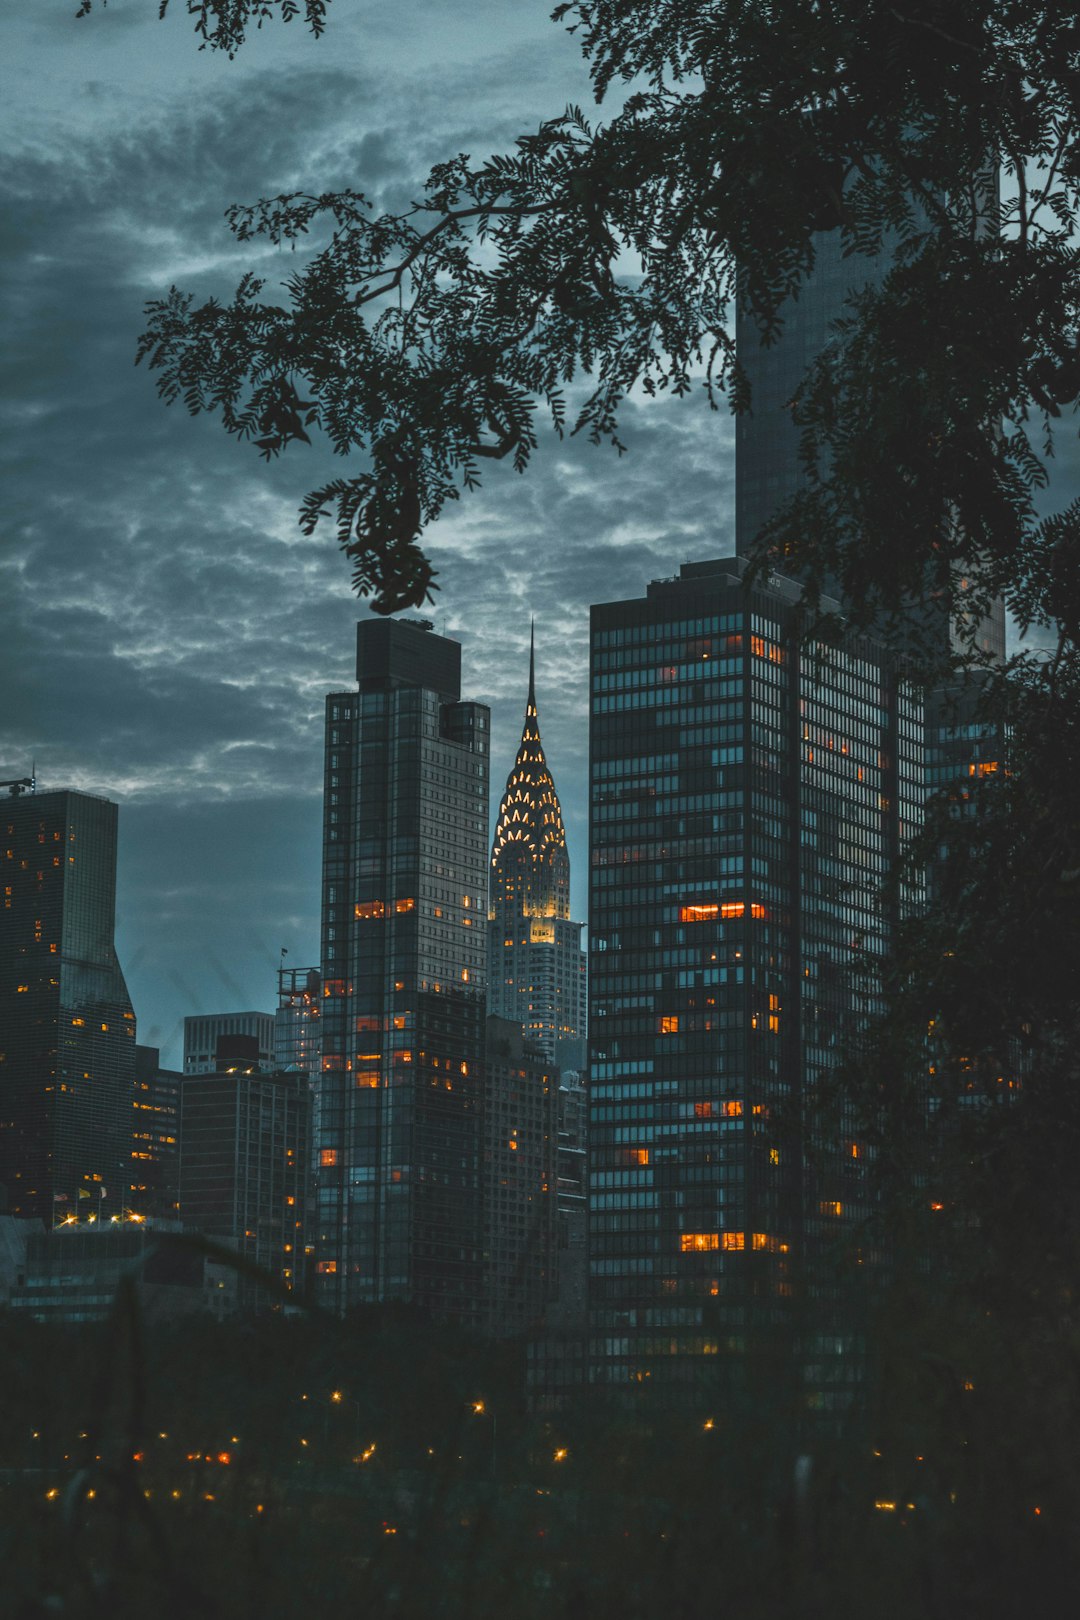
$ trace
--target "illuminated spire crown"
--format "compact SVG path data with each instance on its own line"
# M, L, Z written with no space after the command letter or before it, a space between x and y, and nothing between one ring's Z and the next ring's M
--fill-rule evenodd
M528 695L521 741L501 802L492 849L492 866L496 875L507 866L532 865L538 872L546 867L560 888L568 887L568 862L564 824L555 785L545 757L539 729L535 692L535 645L534 630L531 634Z

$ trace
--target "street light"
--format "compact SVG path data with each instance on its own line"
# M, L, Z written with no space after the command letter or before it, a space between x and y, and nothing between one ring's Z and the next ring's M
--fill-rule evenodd
M497 1477L497 1414L493 1411L489 1412L486 1403L482 1398L469 1403L471 1411L478 1416L488 1415L491 1419L491 1477L494 1485Z

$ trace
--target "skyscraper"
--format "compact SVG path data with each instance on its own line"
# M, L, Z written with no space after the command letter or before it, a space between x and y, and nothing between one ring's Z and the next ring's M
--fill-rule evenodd
M482 1190L485 1324L497 1336L512 1335L540 1325L557 1289L557 1076L541 1050L527 1040L519 1023L491 1016L487 1022L484 1080L481 1186Z
M399 1299L469 1324L481 1321L480 1088L484 1046L487 894L486 846L489 787L489 710L460 698L460 644L435 634L426 622L369 620L357 626L357 691L332 694L327 698L322 942L323 998L318 1157L317 1295L330 1309Z
M585 1026L585 958L580 946L581 924L570 921L570 868L560 804L541 741L535 695L535 649L531 644L528 695L520 744L501 801L492 847L489 913L489 1011L522 1026L529 1040L543 1051L550 1063L579 1066Z
M230 1042L255 1044L253 1037L223 1035L214 1072L182 1077L179 1178L180 1214L184 1225L218 1240L273 1277L285 1291L304 1295L309 1267L308 1243L311 1095L305 1074L297 1072L265 1072L254 1059L236 1062L224 1056ZM265 1291L251 1279L231 1273L226 1280L229 1299L242 1304L270 1303Z
M114 946L117 827L117 805L80 792L58 791L0 800L0 863L3 891L0 913L0 1178L11 1214L38 1217L49 1223L62 1212L97 1217L123 1208L131 1179L132 1107L135 1072L135 1016Z
M751 388L751 411L736 417L736 551L748 556L763 525L802 487L805 475L799 456L800 433L793 420L791 402L810 365L835 336L835 324L846 314L849 297L863 289L880 287L892 265L892 248L887 242L876 255L846 255L839 229L814 235L815 265L801 288L798 299L785 304L780 311L784 323L777 339L766 347L752 318L743 310L736 316L737 357ZM930 598L914 607L910 621L912 640L933 654L937 643L945 652L951 631L940 608ZM1004 605L998 601L977 625L973 643L990 663L1001 663L1005 652ZM989 204L996 195L996 176L985 175L981 206L990 222Z
M136 1056L130 1184L128 1202L131 1211L156 1218L178 1219L180 1102L182 1073L161 1068L159 1048L136 1045Z
M274 1014L255 1011L242 1011L233 1013L199 1014L184 1018L184 1074L215 1073L217 1042L221 1035L236 1035L256 1038L258 1062L267 1067L274 1061L275 1025Z
M320 1063L321 976L318 968L292 969L281 967L278 973L278 1005L274 1017L274 1063L277 1068L305 1070L314 1080L319 1071Z
M827 1124L816 1102L845 1036L871 1010L872 976L859 972L859 951L881 954L890 929L879 903L879 881L920 813L922 712L873 643L859 638L843 649L800 644L793 631L800 589L784 580L745 590L741 559L685 565L677 578L652 582L645 597L592 609L589 1182L592 1377L604 1383L692 1384L720 1367L737 1374L770 1335L785 1335L795 1351L784 1363L807 1381L806 1397L826 1406L843 1400L843 1336L808 1331L806 1322L828 1320L828 1281L819 1263L836 1236L863 1214L863 1148L843 1119Z

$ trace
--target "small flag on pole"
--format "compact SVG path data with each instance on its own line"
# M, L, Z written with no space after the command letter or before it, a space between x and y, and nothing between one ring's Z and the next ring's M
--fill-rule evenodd
M90 1194L89 1190L80 1186L77 1191L79 1198L89 1198Z

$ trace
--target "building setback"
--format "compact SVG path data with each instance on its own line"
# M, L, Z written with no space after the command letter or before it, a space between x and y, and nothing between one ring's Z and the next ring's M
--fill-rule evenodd
M10 1214L42 1219L47 1224L78 1207L105 1217L123 1208L131 1177L132 1103L135 1069L135 1016L114 946L117 808L112 802L70 790L11 797L0 802L0 1181Z
M541 741L535 695L535 657L531 646L528 695L521 739L501 802L492 846L489 912L489 1012L521 1025L532 1043L545 1053L550 1064L581 1067L586 1007L586 960L580 944L581 924L570 921L570 867L560 803Z
M859 950L881 954L889 932L877 893L888 865L919 816L922 764L922 709L892 675L872 643L854 640L842 651L798 642L792 632L800 591L786 581L745 590L741 559L685 565L676 579L654 582L643 599L599 605L592 610L590 773L591 789L589 1188L591 1376L596 1383L690 1385L744 1368L768 1347L803 1380L803 1399L818 1407L841 1404L849 1342L834 1328L823 1256L863 1213L863 1146L841 1119L826 1130L816 1099L845 1035L872 1011L871 989L854 968Z
M419 621L367 621L357 627L357 691L331 694L327 699L322 942L323 998L318 1157L317 1296L329 1309L398 1299L472 1326L482 1323L480 1133L486 987L487 837L490 721L486 706L460 700L460 646Z

